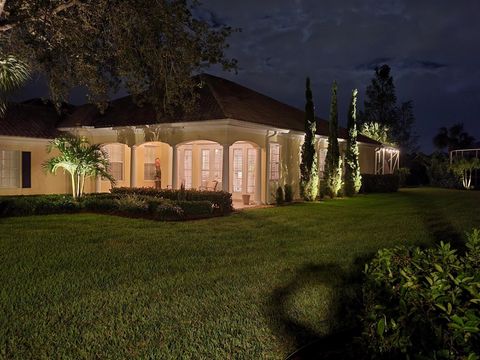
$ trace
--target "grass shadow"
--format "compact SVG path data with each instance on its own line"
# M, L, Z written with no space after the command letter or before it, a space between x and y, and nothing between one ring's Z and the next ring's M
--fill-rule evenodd
M373 254L356 260L352 268L347 271L335 263L318 264L308 264L299 269L288 283L275 289L270 296L266 313L271 320L271 326L276 333L293 341L297 350L286 358L290 360L323 359L342 359L359 358L355 350L356 346L355 339L359 335L358 314L361 307L361 281L363 266ZM309 325L291 316L289 312L289 300L304 289L322 284L333 290L329 305L330 316L323 320L328 329L326 335L321 333Z
M438 204L434 202L430 196L426 196L420 193L414 192L402 192L410 201L417 214L422 220L426 229L433 241L437 243L444 242L448 242L455 248L461 250L465 249L464 235L455 227L450 219L446 216L445 209Z

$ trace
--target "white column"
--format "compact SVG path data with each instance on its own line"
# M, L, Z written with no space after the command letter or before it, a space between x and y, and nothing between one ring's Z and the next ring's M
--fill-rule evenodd
M130 171L130 187L135 187L137 186L136 171L136 152L137 146L133 145L132 147L131 145L131 152Z
M230 174L229 165L229 157L230 159L229 153L230 145L228 144L223 144L223 153L222 174L222 190L228 192L229 192L229 178Z
M177 147L178 146L174 145L172 147L172 188L175 189L177 188L178 170L177 148Z
M270 144L268 136L267 135L266 142L266 184L265 188L266 190L265 199L265 203L268 204L270 203Z
M262 202L261 195L261 191L262 165L261 161L262 157L262 150L259 146L257 149L256 165L255 184L255 194L257 204Z
M95 179L95 193L100 193L101 191L101 176L97 176Z

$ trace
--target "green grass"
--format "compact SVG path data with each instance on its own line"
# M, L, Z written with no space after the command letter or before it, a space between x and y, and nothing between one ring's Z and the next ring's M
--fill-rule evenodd
M249 210L226 217L199 221L167 223L90 214L61 215L0 219L0 358L96 358L227 359L283 358L296 348L335 329L343 319L337 315L339 299L344 290L343 279L352 274L359 274L358 265L380 248L402 244L430 245L438 239L459 241L465 231L480 225L480 192L455 191L435 189L412 189L393 194L383 194L266 209Z

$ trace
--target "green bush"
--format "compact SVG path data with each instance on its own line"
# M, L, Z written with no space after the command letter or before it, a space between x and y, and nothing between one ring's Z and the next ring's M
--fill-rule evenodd
M231 193L220 191L210 191L188 190L182 189L178 190L168 189L140 188L133 188L121 187L119 188L112 188L110 193L117 195L138 195L161 198L177 201L210 201L213 205L213 212L219 214L228 214L233 210Z
M287 184L284 187L284 196L285 202L289 203L293 201L293 189L291 185Z
M461 188L461 182L458 176L454 173L450 167L450 161L448 156L444 154L440 153L435 153L430 156L429 162L427 166L427 174L429 181L430 185L435 187L452 188Z
M434 249L423 250L419 248L398 247L379 251L373 260L365 269L366 279L363 288L364 305L362 342L367 347L371 358L400 359L480 359L480 231L475 229L468 237L465 254L460 254L449 245L442 243Z
M175 204L181 208L186 217L192 218L199 217L207 217L212 215L213 211L213 204L209 201L179 201Z
M276 204L278 205L282 205L284 202L284 195L283 188L280 186L279 186L276 191L275 196Z
M31 196L8 196L0 197L0 217L21 216L38 215L62 213L71 213L80 211L81 207L80 204L68 195L35 195Z
M159 204L155 209L155 210L152 214L154 219L161 220L179 220L184 219L185 215L185 214L181 207L172 203L162 203L164 204Z
M410 169L406 167L401 167L403 168L396 169L394 174L398 176L399 180L399 187L405 187L407 182L407 179L410 175Z
M365 193L381 193L394 192L398 191L399 185L399 177L397 174L375 175L377 174L362 174L362 184L360 192Z

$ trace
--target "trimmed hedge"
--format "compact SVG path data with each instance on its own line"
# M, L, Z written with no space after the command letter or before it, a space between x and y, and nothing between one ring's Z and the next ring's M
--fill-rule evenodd
M190 201L194 202L201 201L210 201L213 205L213 213L218 214L229 214L233 209L232 200L232 196L230 193L221 191L210 191L188 190L181 189L177 190L169 189L157 189L144 187L140 188L135 188L120 187L116 188L112 188L111 193L115 195L136 195L154 197L167 199L175 201Z
M0 197L0 217L39 215L70 213L85 211L98 213L148 218L158 220L179 220L205 218L215 216L213 203L205 200L195 201L182 200L178 201L149 196L118 194L89 194L76 201L69 195L44 195L22 196L10 196Z
M70 196L64 195L33 195L29 196L8 196L0 197L0 217L15 216L25 216L62 213L72 213L80 211L81 205Z
M399 187L399 176L395 174L378 175L372 174L362 174L362 185L360 191L362 193L380 193L397 192Z

